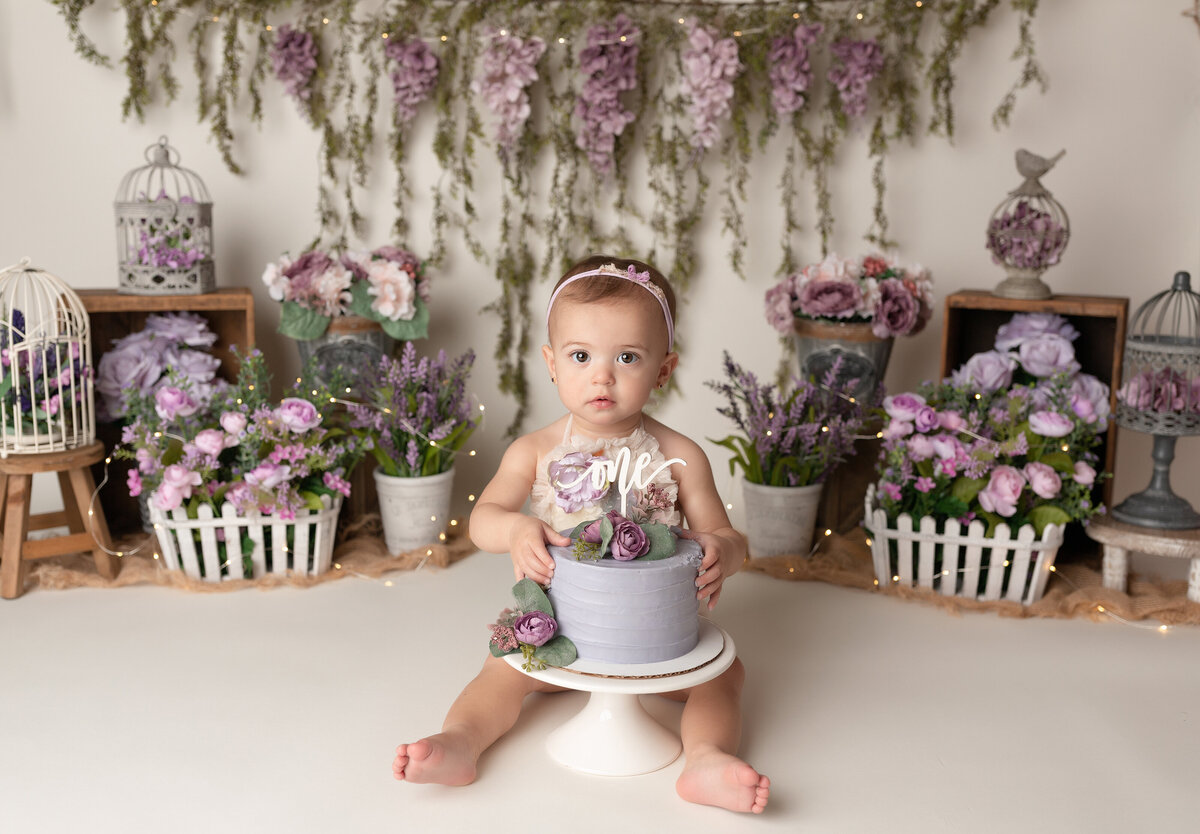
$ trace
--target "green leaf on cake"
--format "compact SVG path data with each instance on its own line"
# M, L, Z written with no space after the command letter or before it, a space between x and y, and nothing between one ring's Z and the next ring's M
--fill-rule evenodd
M329 326L330 318L290 300L283 302L278 330L283 335L299 340L305 341L314 339L323 335Z
M648 552L639 559L643 561L654 561L670 557L674 554L676 537L666 525L654 523L639 524L646 535L650 546Z
M599 551L602 556L609 552L609 547L614 531L613 522L606 515L601 518L600 528L601 536L599 547Z
M497 657L502 657L516 650L512 650L506 651L499 648L495 642L489 641L489 649L492 656Z
M550 666L564 667L569 665L577 659L577 649L571 640L559 634L538 648L534 651L533 656Z
M553 609L545 593L537 583L528 578L524 578L513 586L513 592L518 608L525 613L536 611L543 613L549 616L553 616Z

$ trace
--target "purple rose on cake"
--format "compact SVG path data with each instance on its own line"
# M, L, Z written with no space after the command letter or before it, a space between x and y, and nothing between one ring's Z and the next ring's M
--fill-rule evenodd
M602 459L582 452L570 452L558 461L551 462L548 466L549 481L555 492L556 505L565 512L574 513L599 500L607 494L610 484L606 478L601 486L596 485L590 472L593 462Z
M537 646L541 646L553 638L558 628L556 620L549 615L539 611L535 611L523 615L514 622L512 628L516 638L519 642Z
M613 526L613 534L610 545L613 558L620 561L630 561L646 554L650 548L649 540L644 530L637 524L615 512L609 512L608 516Z

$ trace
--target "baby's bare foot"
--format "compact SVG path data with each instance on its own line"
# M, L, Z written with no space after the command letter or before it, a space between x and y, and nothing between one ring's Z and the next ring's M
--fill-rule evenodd
M750 765L731 755L718 750L709 752L690 755L676 786L678 794L686 800L694 803L712 805L740 812L762 813L768 802L771 784L767 777L758 773Z
M432 783L456 786L472 783L476 776L476 760L467 741L452 734L444 732L416 742L399 745L396 749L396 757L393 763L393 775L398 780L419 783Z

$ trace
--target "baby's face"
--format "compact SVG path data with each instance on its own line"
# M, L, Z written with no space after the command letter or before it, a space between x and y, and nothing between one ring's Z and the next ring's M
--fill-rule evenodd
M675 354L668 356L666 328L661 312L647 305L623 300L583 304L569 301L556 303L551 320L551 345L542 349L552 377L556 378L560 399L581 423L580 428L593 433L615 435L631 431L640 423L642 410L656 385L666 380L674 366Z

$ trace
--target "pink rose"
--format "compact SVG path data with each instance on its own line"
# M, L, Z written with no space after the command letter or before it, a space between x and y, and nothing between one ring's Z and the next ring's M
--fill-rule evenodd
M882 432L884 438L888 439L905 437L913 433L913 424L909 422L897 420L893 419Z
M1069 417L1054 411L1045 410L1032 413L1029 418L1029 426L1034 433L1044 437L1053 438L1064 437L1070 433L1074 427L1073 421Z
M239 437L244 432L247 425L247 419L245 415L239 412L230 411L222 414L220 418L220 425L228 434L234 437Z
M1004 517L1010 517L1015 513L1018 500L1026 482L1020 471L1011 466L1001 465L993 470L987 487L978 494L978 500L983 509Z
M931 407L926 406L918 411L914 421L915 427L918 432L925 433L939 427L940 423L937 412Z
M1090 486L1094 483L1096 476L1096 471L1088 463L1081 461L1074 463L1074 474L1073 479L1078 483L1084 486Z
M894 419L909 422L915 420L918 413L926 404L926 400L919 394L903 393L897 395L885 397L883 403L884 411Z
M226 447L226 436L223 431L216 429L205 429L197 434L194 440L195 446L203 453L212 457L218 457Z
M962 442L952 435L946 434L940 434L932 438L932 442L935 454L941 459L947 459L954 460L966 454Z
M935 455L933 442L928 436L921 434L914 434L907 442L908 456L915 461L920 461L925 460Z
M178 508L182 502L183 496L180 490L166 483L162 483L152 496L154 503L157 507L165 512Z
M203 479L199 473L189 469L182 464L173 464L166 467L163 472L162 483L180 492L183 498L191 497L193 487L200 486Z
M275 417L289 430L295 433L301 433L311 430L320 424L322 417L314 404L307 400L299 398L292 397L283 399L275 412Z
M269 462L264 462L245 475L246 482L261 489L270 490L280 485L290 477L291 466L282 465Z
M1037 495L1046 499L1052 499L1058 496L1062 486L1060 476L1051 466L1038 462L1030 462L1025 465L1023 473L1026 478L1032 491Z
M955 411L944 411L938 413L939 422L940 426L947 431L956 432L960 431L966 427L966 422L962 415Z
M169 421L176 419L176 417L192 415L198 410L199 406L186 391L174 386L163 386L155 392L155 410L161 419Z

